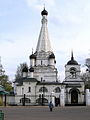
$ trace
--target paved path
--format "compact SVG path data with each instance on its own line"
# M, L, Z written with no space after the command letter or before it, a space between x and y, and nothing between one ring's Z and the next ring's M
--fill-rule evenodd
M17 107L15 106L11 107L0 107L0 111L1 110L4 112L5 118L4 120L90 120L90 107L84 107L86 106L80 107L82 106L78 107L55 107L53 111L51 113L48 108L49 107L43 106L44 107L36 106L27 106L29 107L20 106L22 107L18 106Z

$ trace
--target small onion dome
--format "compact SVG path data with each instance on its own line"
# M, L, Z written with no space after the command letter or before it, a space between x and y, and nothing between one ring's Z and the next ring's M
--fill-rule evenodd
M35 54L31 54L33 55L30 55L30 59L36 59L36 55Z
M42 17L44 15L48 15L48 13L45 9L44 7L44 9L41 13Z
M28 67L26 65L22 70L22 72L28 72Z
M29 70L30 72L34 72L34 68L32 66Z
M53 52L50 56L49 54L49 59L53 59L51 58L55 59L55 56Z
M77 61L73 60L71 60L67 62L67 65L78 65Z
M74 61L73 52L72 53L71 60L67 62L67 65L78 65L78 63L75 59Z

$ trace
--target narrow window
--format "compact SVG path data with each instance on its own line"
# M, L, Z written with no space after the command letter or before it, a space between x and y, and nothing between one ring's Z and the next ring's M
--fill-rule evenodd
M41 83L43 79L41 76Z
M22 95L24 95L24 88L22 88Z
M28 87L28 92L31 92L31 87Z
M41 66L42 64L42 59L41 61Z

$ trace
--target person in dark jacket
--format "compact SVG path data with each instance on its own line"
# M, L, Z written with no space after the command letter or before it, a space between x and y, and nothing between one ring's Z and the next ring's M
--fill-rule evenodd
M54 106L53 105L52 101L50 101L49 106L50 111L52 111Z

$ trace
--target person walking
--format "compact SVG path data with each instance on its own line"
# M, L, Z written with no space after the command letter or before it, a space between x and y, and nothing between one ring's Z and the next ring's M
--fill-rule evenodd
M52 112L54 106L52 102L53 101L50 101L49 106L50 111Z

